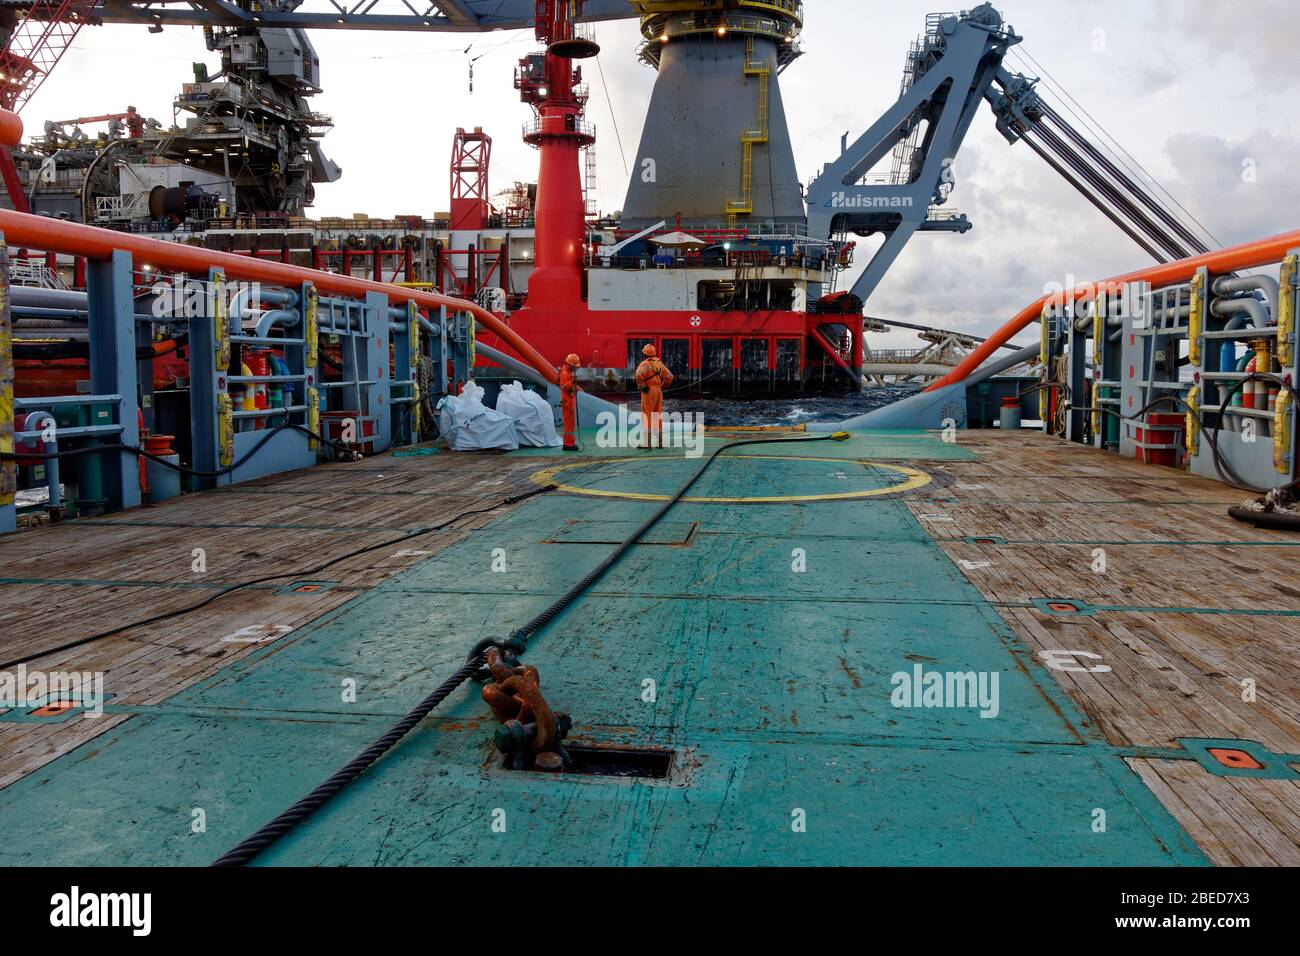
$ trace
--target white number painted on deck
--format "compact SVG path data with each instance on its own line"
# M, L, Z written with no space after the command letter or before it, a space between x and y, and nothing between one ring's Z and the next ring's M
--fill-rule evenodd
M1056 650L1046 650L1039 653L1041 658L1051 669L1066 672L1089 673L1099 674L1112 672L1112 668L1104 664L1098 664L1091 666L1084 666L1079 659L1100 661L1104 659L1100 655L1084 651Z
M290 632L292 628L288 626L279 624L258 624L249 626L227 635L220 640L224 643L231 643L254 644L272 640Z

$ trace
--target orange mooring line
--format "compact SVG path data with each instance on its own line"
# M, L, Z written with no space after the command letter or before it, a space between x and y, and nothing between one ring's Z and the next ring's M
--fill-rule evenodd
M1149 282L1154 288L1188 280L1202 267L1206 267L1211 274L1219 274L1266 265L1282 260L1289 251L1300 246L1300 231L1293 231L1265 239L1147 268L1118 277L1079 287L1073 294L1076 301L1090 302L1098 291L1116 291L1125 284L1136 282ZM1030 324L1040 319L1044 306L1058 297L1044 295L1024 309L973 352L950 373L928 387L925 391L932 391L961 381L978 368L1003 345Z
M119 250L131 253L137 263L194 274L204 274L211 268L221 268L228 277L290 287L312 282L318 291L360 298L371 292L386 294L395 305L413 301L419 308L438 309L442 307L472 314L476 321L514 349L520 357L554 384L558 381L557 372L536 349L495 315L468 301L434 293L188 245L146 238L138 235L0 209L0 229L8 245L104 260Z

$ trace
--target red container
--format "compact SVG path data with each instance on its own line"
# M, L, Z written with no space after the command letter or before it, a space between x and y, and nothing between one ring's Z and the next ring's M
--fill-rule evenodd
M331 441L357 448L362 454L369 455L373 454L373 442L359 441L355 439L372 439L375 435L375 424L373 420L362 418L358 411L345 410L321 412L323 435ZM355 423L354 441L346 441L344 435L346 424L350 420Z
M1182 414L1150 412L1146 418L1145 427L1138 427L1135 431L1135 458L1143 463L1171 467L1179 467L1185 427L1185 418Z

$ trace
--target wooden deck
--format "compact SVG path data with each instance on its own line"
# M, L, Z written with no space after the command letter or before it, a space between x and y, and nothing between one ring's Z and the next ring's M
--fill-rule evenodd
M962 434L959 443L979 454L979 461L943 463L948 485L909 505L921 524L1036 652L1083 651L1099 656L1079 660L1104 672L1051 671L1112 745L1175 748L1181 738L1251 740L1279 755L1300 755L1300 583L1296 577L1300 536L1253 528L1230 519L1226 509L1249 496L1226 486L1170 469L1148 466L1032 433L973 432ZM1214 862L1223 865L1300 865L1300 781L1215 776L1191 761L1133 758L1129 763ZM1032 605L1044 599L1079 601L1096 610L1083 614L1057 614ZM1254 682L1254 701L1243 700L1246 681ZM988 536L997 543L967 543Z
M105 517L69 522L0 538L0 665L101 632L199 604L224 588L273 575L282 577L224 595L203 609L69 650L47 654L28 664L29 670L101 672L113 706L153 705L343 604L374 585L450 545L507 510L509 506L463 520L446 529L401 540L417 529L438 526L454 516L536 488L527 477L538 468L535 462L491 456L456 456L442 452L425 457L385 457L352 464L331 464ZM130 717L120 712L92 720L0 724L0 789ZM316 574L303 574L343 555L386 542L393 544L337 563ZM329 589L294 593L292 584L327 579ZM202 550L206 570L196 571L196 550Z
M1300 587L1292 570L1300 553L1300 536L1254 529L1231 520L1225 510L1245 496L1220 484L1025 433L969 432L958 440L976 459L911 462L937 479L905 500L915 519L1039 657L1064 651L1097 655L1070 659L1083 667L1050 671L1108 744L1125 750L1128 763L1213 862L1225 865L1300 865L1300 781L1217 775L1186 756L1184 740L1245 740L1300 765ZM284 576L219 598L203 609L67 651L43 654L31 668L103 671L115 711L99 720L0 723L0 790L131 717L118 708L156 705L228 664L272 645L279 635L330 613L361 593L447 547L503 513L504 508L405 540L403 535L536 487L528 478L552 462L530 458L440 454L325 466L121 514L24 532L0 539L0 662L11 662L105 630L197 604L227 587L269 575ZM384 546L314 574L309 570L372 544ZM290 584L329 581L325 590L294 591ZM195 571L195 549L202 549L207 569ZM1073 601L1075 613L1046 606Z

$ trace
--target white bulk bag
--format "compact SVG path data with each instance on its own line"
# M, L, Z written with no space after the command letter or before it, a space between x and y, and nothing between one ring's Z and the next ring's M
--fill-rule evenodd
M525 389L519 381L502 386L497 402L496 411L511 417L514 421L519 445L530 447L560 447L562 443L555 426L554 411L548 401L538 393Z
M440 430L452 451L466 451L496 449L513 451L519 447L513 418L488 408L481 402L485 391L471 380L464 384L461 396L448 396L438 406Z

